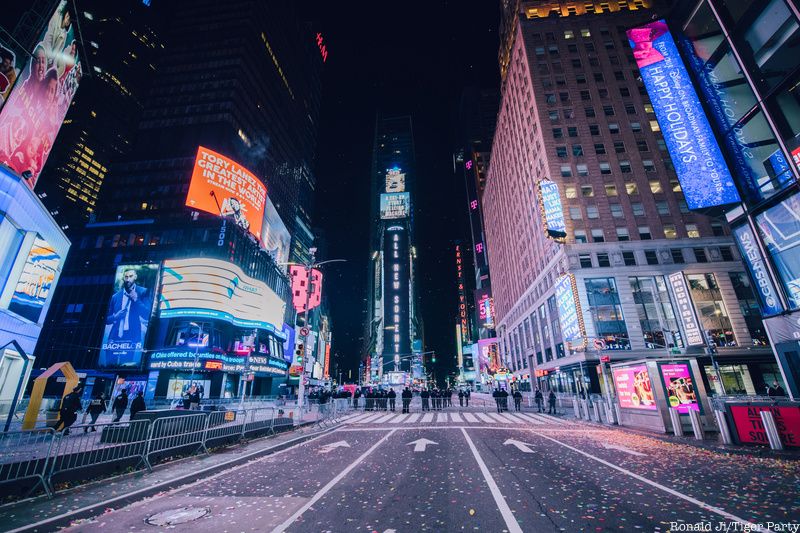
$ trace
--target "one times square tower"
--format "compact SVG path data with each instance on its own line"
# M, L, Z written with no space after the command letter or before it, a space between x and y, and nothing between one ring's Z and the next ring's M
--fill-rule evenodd
M421 332L415 294L415 262L413 202L415 179L415 159L411 118L407 116L386 118L378 116L376 125L371 172L372 236L368 300L367 347L369 381L400 385L411 379L422 378L421 355Z

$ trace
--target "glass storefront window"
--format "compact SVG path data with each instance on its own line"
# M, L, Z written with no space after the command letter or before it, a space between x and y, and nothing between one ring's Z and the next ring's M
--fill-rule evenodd
M776 124L777 131L786 144L796 167L800 169L800 75L796 75L791 79L771 97L767 101L767 107Z
M691 295L701 322L701 326L708 334L717 346L736 346L737 344L729 316L722 298L716 278L712 272L705 274L687 274L686 278L690 289Z
M797 64L796 42L800 31L800 25L785 0L754 1L745 14L749 24L736 36L741 43L740 50L756 82L764 89L774 88Z
M725 389L724 393L728 395L753 395L757 394L751 378L750 373L746 365L719 365L720 375ZM723 391L716 374L712 366L705 366L704 369L713 390L716 395L722 395Z
M645 342L647 348L654 349L660 349L677 347L682 348L684 345L666 284L663 276L651 277L639 277L631 276L629 280Z
M769 346L768 340L761 317L760 308L748 276L745 272L731 272L730 276L734 290L736 294L740 309L745 320L750 335L755 346Z
M630 342L621 307L619 296L614 278L591 278L585 280L585 283L589 305L597 334L605 339L607 349L630 350Z
M756 224L785 291L789 299L790 306L795 309L800 308L800 193L796 193L779 204L756 216Z

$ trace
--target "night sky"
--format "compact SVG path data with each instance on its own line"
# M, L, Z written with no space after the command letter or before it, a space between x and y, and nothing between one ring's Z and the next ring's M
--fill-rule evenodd
M376 110L386 114L412 114L417 162L416 218L419 288L425 332L425 349L437 351L436 377L440 380L455 369L455 327L457 302L453 240L470 238L462 173L454 176L452 155L456 146L456 111L463 86L497 87L500 83L497 64L499 4L496 0L418 0L402 2L339 2L317 1L307 4L316 31L322 31L329 54L324 66L322 108L316 169L318 191L315 217L317 226L325 231L328 258L347 258L348 262L327 269L327 293L332 311L334 350L346 380L348 368L356 379L362 344L370 239L369 216L369 181Z

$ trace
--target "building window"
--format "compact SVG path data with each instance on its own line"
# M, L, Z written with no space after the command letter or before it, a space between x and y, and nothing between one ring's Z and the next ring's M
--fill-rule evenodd
M589 29L581 29L580 32L582 38L586 38L591 37L591 33Z
M638 193L638 188L637 184L629 182L628 181L625 185L626 187L626 191L628 195L637 195Z
M548 112L549 120L552 122L557 122L559 119L559 114L558 110L552 110Z
M553 138L558 139L563 138L563 132L561 128L553 128L552 131Z
M660 202L656 202L657 211L659 215L665 216L670 214L670 212L668 204L666 201L658 201Z
M597 334L604 338L609 349L626 350L630 349L630 343L614 278L592 278L584 280L589 306Z
M589 126L590 134L594 136L600 135L599 126L597 125L591 125Z
M683 343L675 311L663 276L647 277L635 277L631 276L629 281L633 295L633 299L643 334L646 347L650 349L660 349L677 347L682 349Z
M573 31L571 30L565 30L564 33L564 39L573 39L575 36Z
M545 98L546 96L546 102L549 104L554 104L557 102L555 93L546 93Z
M634 216L644 216L645 214L644 207L642 203L632 203L631 205Z
M628 228L624 227L618 227L617 229L616 227L617 240L620 241L629 241L630 239Z
M568 186L566 187L565 188L565 195L567 199L573 199L577 198L577 196L576 187L572 186Z
M595 117L596 115L594 108L590 107L586 107L585 110L585 116L588 118Z
M630 251L624 251L622 253L624 264L627 266L636 266L636 261L634 252Z
M559 94L559 98L562 103L567 103L570 101L569 94L568 92L560 92Z
M649 226L639 226L638 228L639 236L640 240L650 240L653 238L652 237Z
M719 252L720 250L720 255L722 260L727 262L734 261L735 259L733 254L731 248L727 247L720 247Z
M624 218L624 214L622 206L619 204L610 204L610 210L613 218Z
M579 254L579 261L581 268L592 268L593 264L592 266L591 254Z
M695 307L701 322L701 326L708 334L717 346L737 346L736 341L726 307L722 299L715 275L711 273L705 274L687 274L687 280Z
M572 150L573 156L582 156L584 155L582 147L582 145L578 144L573 144L572 146Z
M682 264L685 262L682 249L676 249L674 248L670 250L673 262L673 263L678 264Z
M588 219L598 219L599 217L599 211L597 206L586 206L587 216Z
M560 168L561 173L561 177L571 177L572 175L572 171L571 166L567 165L562 165Z
M604 77L602 73L594 73L593 76L595 82L599 82L600 83L604 82Z
M648 152L649 148L646 140L637 140L637 149L641 152ZM655 167L653 164L653 171L655 171ZM652 164L653 162L648 160L648 162Z
M606 196L617 196L618 194L616 185L612 184L606 184L605 186L605 190Z
M590 185L582 185L581 188L581 196L584 197L592 197L594 196L593 187Z
M582 212L580 207L572 206L573 207L569 207L569 211L570 217L573 220L577 220L582 219Z
M655 132L659 132L660 128L657 121L653 120L649 121L649 127L650 127L651 131ZM641 126L639 123L635 123L638 128L639 129L634 129L634 131L641 131ZM631 124L631 125L633 129L634 123Z
M573 119L574 117L574 113L572 109L566 108L568 109L563 109L563 114L565 119Z
M580 59L578 58L573 58L571 61L572 67L576 69L580 69L582 68L582 64Z
M697 224L686 224L685 229L686 227L687 236L690 238L700 238L700 235Z
M608 253L598 253L597 255L598 267L610 267L610 262Z
M578 164L576 165L577 171L579 176L588 176L589 174L588 170L588 166L585 164Z
M645 172L652 173L652 172L656 172L656 167L653 160L643 160L643 165ZM657 191L652 191L655 192L664 192L661 190L661 186L660 182L657 182L659 186L659 190ZM651 186L652 188L653 181L651 181Z
M591 96L589 91L587 90L583 90L581 91L580 92L581 100L584 101L589 101L591 100Z
M587 243L587 235L585 231L583 230L575 230L574 233L574 238L576 243Z
M577 45L575 44L568 44L568 52L571 53L577 53L578 51Z
M673 224L664 224L663 228L665 237L667 239L676 239L677 237L677 233L676 226Z
M631 122L631 130L635 133L641 132L642 130L641 124L638 122Z
M594 146L595 153L598 155L602 155L606 154L606 150L604 144L600 143L595 143ZM610 168L609 171L610 173Z
M769 344L761 317L760 307L754 293L749 277L743 272L733 272L729 275L743 316L754 345L763 346L768 346Z
M599 162L600 173L606 175L611 174L611 168L609 163L607 162L601 162L600 164Z
M715 221L711 223L712 234L715 236L723 236L725 235L724 231L724 227L722 223Z
M577 127L568 127L568 136L571 137L576 137L578 136Z
M566 158L567 156L567 147L565 146L556 146L556 152L558 157L561 158Z
M605 241L604 236L604 231L601 229L593 229L591 230L593 242L598 243L604 242Z
M697 263L707 263L708 261L704 248L694 248L693 251Z
M610 133L614 134L618 134L620 130L619 128L619 124L617 123L609 123L609 129Z
M603 107L604 115L607 116L614 116L615 114L614 109L612 105L604 105Z
M636 114L636 110L635 105L631 103L627 103L626 105L625 103L625 110L627 115L634 115Z

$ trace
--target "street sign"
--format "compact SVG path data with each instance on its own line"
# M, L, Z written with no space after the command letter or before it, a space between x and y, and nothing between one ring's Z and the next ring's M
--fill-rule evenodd
M606 348L606 344L604 340L600 338L596 338L593 342L593 346L595 350L600 351L605 350Z
M310 331L311 330L307 327L302 327L300 330L300 332L301 336L305 337L309 335Z

